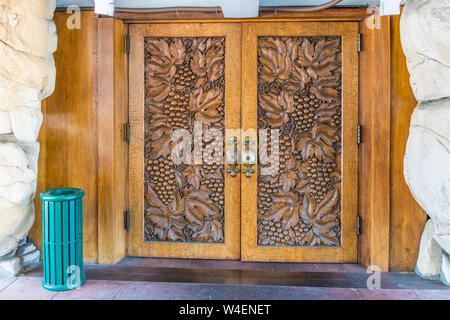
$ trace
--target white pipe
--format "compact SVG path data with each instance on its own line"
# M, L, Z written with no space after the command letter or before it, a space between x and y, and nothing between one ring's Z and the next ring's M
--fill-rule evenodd
M381 16L394 15L399 15L400 13L400 5L402 1L403 0L380 0L380 14Z
M240 0L220 0L220 4L223 14L225 18L251 18L258 17L259 11L259 0L248 0L244 1Z
M95 13L97 14L110 16L114 16L114 0L94 0L95 4Z

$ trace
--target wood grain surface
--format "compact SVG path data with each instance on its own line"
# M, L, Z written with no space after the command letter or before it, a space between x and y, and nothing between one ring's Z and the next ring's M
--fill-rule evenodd
M280 246L281 247L257 246L257 176L253 174L251 178L241 178L241 188L244 192L241 201L242 252L241 257L245 261L324 262L328 261L343 262L351 262L356 261L357 240L356 235L357 199L357 151L356 136L358 105L358 83L357 79L358 65L352 62L357 60L357 43L358 23L289 23L249 23L243 25L242 93L242 126L244 131L255 132L257 127L257 36L264 36L342 36L342 69L343 83L342 95L343 111L342 180L342 212L341 216L342 228L342 243L341 248Z
M239 128L240 118L240 41L241 29L239 24L186 24L182 25L172 24L161 25L153 24L151 25L130 25L130 32L131 46L129 79L130 85L130 112L131 136L129 156L130 170L129 179L130 185L129 192L130 207L132 211L131 222L131 229L129 237L129 252L131 256L173 257L222 259L238 259L240 255L240 213L239 202L240 196L239 177L232 178L227 175L225 181L225 189L224 244L204 243L189 243L144 241L143 227L144 175L144 37L222 37L226 37L225 50L225 126L230 129Z

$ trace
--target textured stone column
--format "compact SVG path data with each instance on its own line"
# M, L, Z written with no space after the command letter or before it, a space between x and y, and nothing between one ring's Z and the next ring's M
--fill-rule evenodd
M42 123L41 101L53 92L55 83L55 69L53 54L57 46L56 28L52 20L56 4L56 0L0 0L0 276L15 275L39 259L39 253L33 245L23 243L34 221L34 211L33 202L36 188L39 148L39 144L36 140Z
M407 58L407 63L410 76L410 83L416 98L419 102L412 116L409 136L404 161L404 173L406 181L414 197L431 218L428 222L422 236L418 261L416 267L417 274L423 278L432 279L440 279L449 286L450 272L448 255L450 251L450 39L450 0L408 0L404 8L401 19L401 37L403 49Z

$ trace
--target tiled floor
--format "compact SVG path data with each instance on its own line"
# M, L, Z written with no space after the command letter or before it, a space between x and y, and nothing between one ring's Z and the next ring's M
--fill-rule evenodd
M0 291L0 300L69 300L73 299L80 300L185 300L312 300L418 300L450 300L450 290L419 290L389 289L371 290L367 289L279 286L239 285L233 284L205 284L129 281L88 280L81 288L64 292L54 292L45 290L41 286L41 278L21 276L17 278Z
M11 279L0 279L0 300L9 299L49 299L140 300L144 299L167 300L187 299L192 300L234 300L238 299L263 300L281 299L286 300L356 300L405 299L410 300L429 299L450 300L450 289L436 281L428 281L418 278L414 273L381 273L381 290L367 290L367 279L369 275L362 266L349 264L302 264L254 263L230 261L187 260L173 259L147 259L129 258L113 266L85 264L85 271L88 281L80 288L65 292L52 292L41 288L42 272L40 268L20 277Z

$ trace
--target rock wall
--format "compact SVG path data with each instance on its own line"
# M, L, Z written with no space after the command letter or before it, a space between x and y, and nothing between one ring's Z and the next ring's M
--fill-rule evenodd
M36 188L39 147L39 143L36 141L43 118L41 111L41 101L53 92L55 84L55 69L53 54L57 46L56 27L52 20L57 0L0 0L0 276L17 274L39 260L39 253L33 245L23 241L31 228L35 216L33 202Z
M421 277L429 279L440 279L444 283L450 286L450 269L449 265L450 243L450 40L450 0L408 0L404 8L401 19L401 37L403 49L407 58L407 63L410 76L410 83L416 98L419 102L412 115L410 130L404 161L404 175L407 183L414 197L431 218L427 223L422 237L416 271Z

